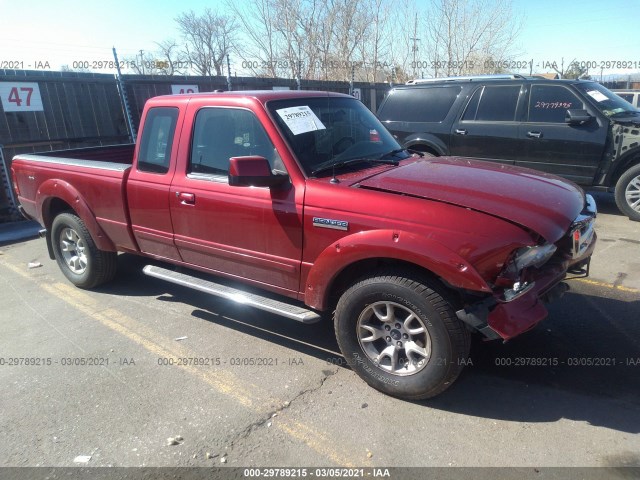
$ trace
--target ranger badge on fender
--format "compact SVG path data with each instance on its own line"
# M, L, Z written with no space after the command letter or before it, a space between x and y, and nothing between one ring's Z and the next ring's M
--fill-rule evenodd
M313 217L313 226L318 227L334 229L346 231L348 228L349 223L346 221Z

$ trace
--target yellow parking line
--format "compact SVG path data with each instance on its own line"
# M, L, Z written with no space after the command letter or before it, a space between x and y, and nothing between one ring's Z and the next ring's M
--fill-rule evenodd
M278 428L288 434L288 435L301 441L309 446L313 449L331 459L336 464L351 468L356 466L348 459L334 451L329 445L335 444L335 440L333 441L325 435L300 422L294 422L291 424L285 423L277 424ZM364 466L368 462L364 462L358 466Z
M56 283L50 285L42 285L43 289L57 298L70 299L65 301L83 313L139 345L148 351L155 354L160 358L167 358L176 366L199 378L220 392L231 397L246 407L251 407L257 404L258 398L267 398L256 386L251 385L253 392L241 387L235 377L231 373L217 369L214 375L211 371L203 371L192 365L179 363L179 359L194 357L187 350L181 347L167 348L149 339L149 334L137 325L135 321L112 308L96 312L93 306L87 305L86 300L92 298L87 295L66 284ZM256 408L262 413L266 413L267 408Z
M633 293L640 294L640 290L633 288L620 285L616 285L609 283L597 281L589 279L581 278L573 279L573 281L577 281L583 283L595 286L597 286L629 293Z
M259 387L253 384L245 386L230 372L217 368L215 373L202 370L192 365L177 365L176 359L194 357L193 353L179 345L165 346L161 344L171 340L163 339L147 327L113 308L101 309L100 303L88 294L70 285L57 282L49 284L35 282L38 286L51 295L66 303L105 326L160 357L173 359L177 366L256 413L263 415L283 405L283 402L271 397ZM334 449L334 443L329 436L310 426L299 422L288 421L281 416L277 422L272 422L274 426L336 464L347 467L354 467L349 459ZM31 280L35 280L24 268L7 262L5 255L0 264L22 277Z

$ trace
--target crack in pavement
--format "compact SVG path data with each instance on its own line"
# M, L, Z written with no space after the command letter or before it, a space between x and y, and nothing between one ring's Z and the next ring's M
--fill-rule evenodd
M246 439L255 431L266 424L272 419L280 413L288 409L297 401L305 395L319 391L324 385L329 378L338 373L339 367L335 366L335 370L323 370L323 375L318 385L310 387L300 391L296 394L291 399L286 401L280 406L274 410L267 413L264 418L255 421L250 424L232 438L229 445L221 456L227 456L236 447L238 442Z

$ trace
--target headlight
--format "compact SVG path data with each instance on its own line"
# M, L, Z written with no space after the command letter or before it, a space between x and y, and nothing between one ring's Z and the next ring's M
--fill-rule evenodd
M545 264L554 254L557 248L554 244L546 244L546 245L530 247L525 247L518 249L512 261L515 267L516 272L520 272L527 267L539 267Z
M495 281L496 286L512 288L517 283L521 283L523 270L529 267L540 267L546 263L553 255L558 247L552 244L539 245L541 246L523 247L518 249L513 252L509 260L504 266L502 271Z

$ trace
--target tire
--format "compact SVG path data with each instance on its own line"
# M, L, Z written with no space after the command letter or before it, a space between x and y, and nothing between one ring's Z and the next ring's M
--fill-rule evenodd
M116 275L117 253L103 251L98 249L83 221L76 215L72 213L62 213L55 217L52 226L52 244L56 260L62 272L75 286L86 289L93 288L109 281Z
M440 394L454 382L467 362L470 344L470 333L456 316L452 305L431 281L419 278L410 273L382 272L376 276L358 281L349 288L338 301L334 316L334 323L338 344L348 364L367 383L374 388L389 395L409 400L426 399Z
M618 207L624 214L634 221L640 221L640 164L632 167L621 176L616 184L615 191L615 200Z
M408 148L408 150L411 154L412 152L419 153L422 157L423 158L435 157L437 156L433 153L429 151L416 149Z

